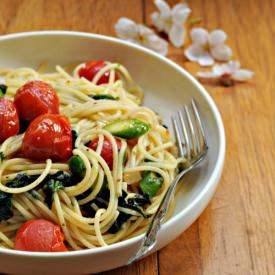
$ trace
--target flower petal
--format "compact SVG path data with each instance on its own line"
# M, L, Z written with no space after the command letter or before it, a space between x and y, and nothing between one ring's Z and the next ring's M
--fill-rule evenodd
M227 45L223 44L219 44L215 46L211 48L210 47L210 51L212 55L216 60L223 61L228 61L232 55L232 50Z
M187 4L183 4L179 3L174 6L171 13L172 15L172 19L174 23L174 24L181 25L186 21L188 17L191 12L191 10L188 6Z
M198 72L197 75L202 78L213 79L217 78L220 76L218 75L213 72L209 72L211 71L207 72Z
M253 71L242 69L238 69L240 70L235 71L232 76L234 80L241 81L245 81L251 79L253 77L254 73Z
M225 41L227 37L227 35L224 31L220 30L216 30L212 31L209 35L209 41L210 45L214 46L215 45L220 44L224 44Z
M165 40L158 37L157 35L153 34L152 35L148 35L145 40L144 40L142 44L146 47L151 49L157 52L162 55L167 55L168 49L168 44Z
M153 12L150 16L154 26L159 30L157 31L163 31L165 22L158 12Z
M230 60L227 64L230 71L233 72L237 71L240 67L240 62L238 61L234 61Z
M209 66L215 63L212 57L202 46L197 44L193 44L184 52L185 56L191 61L196 61L202 66Z
M171 10L169 6L165 1L161 0L155 0L154 2L157 7L159 10L161 14L161 16L167 17L170 16Z
M134 39L137 35L138 30L137 29L137 24L133 21L127 18L120 18L116 24L115 26L115 30L118 37L124 39Z
M173 25L170 31L169 32L168 37L169 35L169 39L174 46L178 48L182 46L184 44L185 36L185 29L180 25Z
M141 24L138 24L137 27L138 31L138 35L146 37L146 36L151 35L155 35L155 34L152 29L149 28Z
M202 28L193 28L190 33L192 41L196 44L202 45L206 45L208 43L209 35L208 31L206 29Z
M210 66L214 64L214 60L212 56L207 52L205 52L199 57L198 62L201 66Z
M218 65L213 66L212 71L216 74L222 75L225 74L229 74L231 75L238 70L239 70L240 66L240 63L237 61L232 61L230 60L229 62L224 64Z
M204 49L201 45L196 44L192 44L191 46L184 51L185 56L191 61L198 61L199 57L204 54L205 50Z
M220 76L224 74L231 74L232 72L229 67L227 62L226 64L218 65L213 66L212 70L215 74Z

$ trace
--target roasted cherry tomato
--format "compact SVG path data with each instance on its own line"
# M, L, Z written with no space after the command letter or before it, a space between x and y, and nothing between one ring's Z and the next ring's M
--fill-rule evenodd
M64 244L64 235L59 226L47 220L41 219L34 220L30 220L25 223L21 226L17 232L15 242L15 249L18 250L40 252L63 252L68 250Z
M0 144L6 140L8 138L17 134L18 134L19 130L19 120L17 111L12 101L11 101L4 97L0 97Z
M71 155L72 151L72 133L70 125L68 120L65 116L54 114L44 114L39 116L31 122L24 136L23 140L22 149L23 155L27 158L37 160L44 160L49 158L53 160L64 160L68 159Z
M92 81L95 76L101 69L107 65L104 60L99 60L97 61L90 61L85 64L78 72L79 77L83 77L89 80L90 81ZM97 82L98 85L107 83L109 82L110 72L108 71L106 71L100 78ZM115 74L115 80L118 80L119 78L116 72Z
M15 105L19 113L20 119L27 121L32 121L36 117L42 114L48 113L59 114L59 99L53 87L46 83L41 81L30 81L18 89L15 96Z
M105 136L104 139L102 148L100 156L104 159L111 170L113 169L113 154L112 145L110 141ZM89 147L90 148L95 151L97 150L98 144L98 137L90 142ZM121 145L122 145L120 140L116 139L116 143L119 151L121 149Z

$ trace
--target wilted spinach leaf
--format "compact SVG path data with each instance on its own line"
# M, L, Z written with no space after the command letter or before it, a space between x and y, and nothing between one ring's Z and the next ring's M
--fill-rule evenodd
M36 175L29 175L22 173L19 174L18 173L14 180L11 181L6 184L7 187L14 188L18 188L23 187L28 185L34 181L40 176Z
M67 187L75 185L78 181L75 177L63 171L58 171L58 172L52 175L48 175L44 181L42 182L43 186L43 191L45 195L45 202L51 210L52 205L53 197L54 192L56 192L60 189L62 189L65 187Z
M95 100L116 100L120 99L118 97L114 97L108 94L101 94L103 95L98 94L96 95L89 95L89 97L93 98Z
M7 220L13 216L12 208L12 204L11 200L12 198L12 194L3 192L1 190L0 195L0 221L3 220Z
M126 201L127 194L124 190L121 198L120 196L118 199L118 206L134 210L139 213L144 217L147 218L148 216L144 211L142 207L140 206L143 206L151 202L150 201L148 197L149 196L138 194L136 194L135 197L130 198Z
M72 149L75 149L75 142L78 136L77 132L74 130L72 130Z
M2 220L6 220L12 217L13 216L12 207L12 194L3 192L1 190L0 195L0 221ZM38 176L31 176L24 174L18 174L15 178L15 179L7 183L6 186L10 188L18 188L23 187L29 184L35 180Z
M4 96L6 93L8 87L4 84L0 84L0 97Z
M51 210L52 206L53 198L53 194L59 190L64 188L63 182L57 180L51 179L43 186L43 191L45 195L45 202Z
M147 195L137 194L133 197L126 200L126 198L128 194L124 191L123 190L122 196L118 198L118 206L125 208L131 209L136 211L146 218L149 217L144 211L142 207L150 203L149 197ZM121 229L121 226L132 216L129 214L125 213L119 210L119 214L116 220L112 225L109 230L109 232L113 234L117 232Z
M118 232L121 228L124 223L131 217L131 215L121 212L119 212L119 214L116 220L109 229L109 233L114 234Z

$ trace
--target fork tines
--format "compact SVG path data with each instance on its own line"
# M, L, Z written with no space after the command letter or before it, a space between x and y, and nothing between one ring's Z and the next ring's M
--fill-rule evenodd
M149 224L147 231L137 252L129 261L129 264L139 259L154 247L157 239L157 235L161 227L164 218L169 208L169 205L174 194L175 189L177 185L185 175L202 162L206 156L208 147L207 148L206 140L196 101L192 98L191 107L185 105L183 109L178 112L178 117L172 117L173 124L175 129L175 134L178 146L180 156L185 158L187 161L178 174L167 189L159 205L157 210Z
M184 105L183 109L178 111L178 117L173 117L172 119L175 131L175 134L178 146L180 156L190 160L203 152L207 147L204 129L203 130L201 119L199 113L197 104L194 98L193 100L192 98L191 105L192 106Z

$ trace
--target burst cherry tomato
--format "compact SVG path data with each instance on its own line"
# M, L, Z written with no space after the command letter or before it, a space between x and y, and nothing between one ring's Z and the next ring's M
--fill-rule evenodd
M78 71L79 77L83 77L89 80L90 81L92 81L94 77L101 69L107 65L104 60L100 60L96 61L90 61L86 63L84 67L80 68L79 73ZM98 85L107 83L109 82L110 72L108 71L106 71L100 78L97 83ZM115 72L115 80L118 80L119 78L117 74Z
M30 220L25 223L21 226L17 232L15 242L15 249L18 250L40 252L62 252L68 250L64 244L64 235L59 226L49 221L42 219L35 220Z
M6 140L8 138L17 134L18 134L19 130L19 120L17 111L12 101L8 100L7 98L1 97L0 98L0 144Z
M44 160L49 158L53 160L65 160L69 158L71 154L72 150L72 134L70 125L68 120L65 116L54 114L43 114L38 117L31 122L27 130L23 139L22 149L23 155L27 158L37 160Z
M33 120L36 117L42 114L48 113L59 114L59 100L57 95L53 87L46 83L41 81L30 81L18 89L15 96L15 105L19 113L19 115L22 120L29 121Z
M102 148L100 156L104 159L111 170L113 169L113 154L112 145L110 141L105 136L104 139ZM97 150L98 144L98 137L90 142L89 147L90 148L95 151ZM116 139L116 143L119 151L121 149L121 145L122 145L120 140Z

